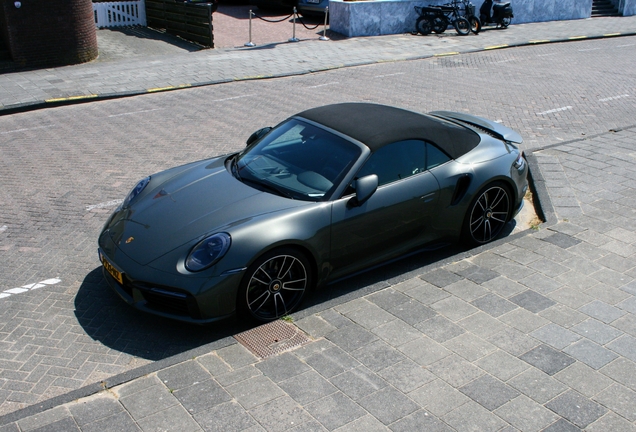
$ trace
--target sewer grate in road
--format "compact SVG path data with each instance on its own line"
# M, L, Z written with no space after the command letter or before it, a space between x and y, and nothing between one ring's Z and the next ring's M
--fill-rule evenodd
M277 320L235 335L235 339L254 354L262 359L293 349L311 341L304 332L294 325L281 320Z

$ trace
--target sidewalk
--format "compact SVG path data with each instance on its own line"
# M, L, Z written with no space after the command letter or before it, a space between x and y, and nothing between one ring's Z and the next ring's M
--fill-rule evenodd
M599 18L571 21L561 21L515 25L506 30L486 30L477 35L459 37L450 30L440 36L393 35L332 41L308 40L292 43L282 39L281 43L260 46L257 38L255 48L216 49L188 52L185 48L171 54L115 58L111 61L97 61L80 65L0 75L0 114L51 106L56 104L125 96L236 81L305 74L338 68L391 61L399 61L472 52L482 50L521 45L636 34L636 16ZM120 47L113 38L99 38L99 47L102 57L109 58L109 52ZM106 36L111 32L102 30L98 34Z
M529 152L533 178L548 222L538 231L510 236L495 243L386 280L293 314L293 323L278 321L243 337L237 335L28 408L0 417L0 432L47 430L73 431L165 430L414 431L520 430L525 431L636 431L636 169L628 154L636 154L636 129L632 128ZM341 67L464 53L519 45L636 34L636 17L526 24L466 37L398 35L325 42L313 40L260 47L160 54L0 76L0 114L68 103L240 80L301 74Z

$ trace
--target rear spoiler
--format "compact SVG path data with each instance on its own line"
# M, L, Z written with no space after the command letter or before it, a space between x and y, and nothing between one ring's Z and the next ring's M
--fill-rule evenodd
M455 120L467 123L474 126L485 130L503 140L514 143L521 144L523 141L522 137L515 131L507 127L493 121L480 117L468 114L448 111L435 111L428 114L449 120Z

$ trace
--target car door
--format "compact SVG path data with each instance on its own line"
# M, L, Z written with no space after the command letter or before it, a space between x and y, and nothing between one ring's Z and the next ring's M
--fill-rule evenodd
M433 233L429 228L430 214L435 208L439 193L439 185L436 179L426 168L427 143L420 140L408 140L398 142L385 146L374 152L357 174L356 179L371 174L378 174L379 184L377 191L362 205L352 206L352 194L346 195L333 203L332 212L331 247L330 261L333 279L405 253L430 240Z

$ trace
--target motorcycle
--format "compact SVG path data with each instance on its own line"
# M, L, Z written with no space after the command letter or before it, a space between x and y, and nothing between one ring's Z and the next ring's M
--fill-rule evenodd
M443 33L449 25L453 26L459 35L468 35L473 27L470 21L466 18L462 16L462 10L460 9L458 0L453 0L453 2L445 5L424 7L415 6L414 8L419 16L416 22L416 29L414 33L418 32L423 35L429 34L433 31L438 34Z
M493 0L485 0L480 9L480 20L482 26L490 25L494 25L498 28L506 29L509 26L513 17L513 10L510 2L499 3L501 2L494 3Z

